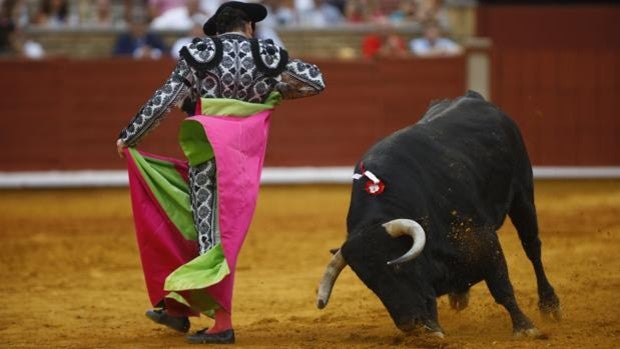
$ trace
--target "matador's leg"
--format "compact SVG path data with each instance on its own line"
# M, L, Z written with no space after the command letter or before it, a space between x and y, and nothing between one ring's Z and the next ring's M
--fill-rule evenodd
M198 234L198 239L201 255L205 253L218 243L220 242L220 238L217 225L216 198L217 193L216 189L215 164L215 160L213 159L196 166L190 167L189 172L190 195L194 224Z

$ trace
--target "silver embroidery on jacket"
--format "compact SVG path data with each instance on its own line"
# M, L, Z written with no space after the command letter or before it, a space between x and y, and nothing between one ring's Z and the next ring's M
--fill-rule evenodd
M134 146L154 127L158 124L173 105L180 105L187 99L195 100L199 98L230 98L255 103L263 103L273 90L280 92L285 99L304 97L319 93L325 87L320 70L314 65L298 60L290 60L281 74L277 76L270 76L258 67L252 52L252 46L249 39L237 34L224 34L219 37L222 53L220 61L214 64L218 48L213 39L207 38L196 40L186 47L191 56L190 61L180 58L174 71L162 87L158 89L122 132L120 137L127 146ZM258 40L260 62L268 68L273 69L279 65L283 56L281 48L269 41Z

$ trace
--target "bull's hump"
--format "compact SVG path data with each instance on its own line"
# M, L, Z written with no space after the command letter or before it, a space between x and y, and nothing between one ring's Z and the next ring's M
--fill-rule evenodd
M451 112L458 108L461 104L471 100L472 99L479 101L486 102L483 96L477 92L472 90L468 90L465 95L452 100L448 99L441 100L432 102L420 121L418 122L421 124L429 123L435 120L452 114Z

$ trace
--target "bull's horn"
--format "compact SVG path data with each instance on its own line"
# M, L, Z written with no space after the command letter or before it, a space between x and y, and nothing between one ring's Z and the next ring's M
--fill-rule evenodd
M342 255L340 249L333 255L332 259L327 266L319 287L317 297L317 308L322 309L327 305L334 284L338 276L342 270L347 264Z
M423 250L426 240L425 232L420 224L412 220L406 219L396 219L384 224L383 225L389 235L394 238L404 235L410 235L413 239L413 245L410 250L398 258L387 262L388 265L399 264L416 258Z

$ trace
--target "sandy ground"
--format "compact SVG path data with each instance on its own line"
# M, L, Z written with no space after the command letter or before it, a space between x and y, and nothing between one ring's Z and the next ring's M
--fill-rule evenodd
M315 291L329 256L328 249L339 246L345 236L344 225L349 195L347 186L264 187L262 191L254 222L239 260L235 304L236 346L246 348L545 348L614 348L620 345L620 181L574 181L558 182L540 181L535 184L545 267L562 303L564 319L560 324L544 322L536 310L537 299L533 271L521 248L513 227L508 222L500 233L517 298L523 309L549 338L542 340L513 340L507 312L493 302L483 283L472 288L470 307L458 314L451 310L445 297L439 300L440 322L448 336L443 340L401 334L395 327L377 298L346 268L338 281L328 307L320 311L315 308ZM148 306L134 234L127 189L103 190L0 191L0 300L0 348L172 348L195 347L185 344L183 336L149 322L143 315ZM193 322L193 329L209 326L209 319L202 318Z

